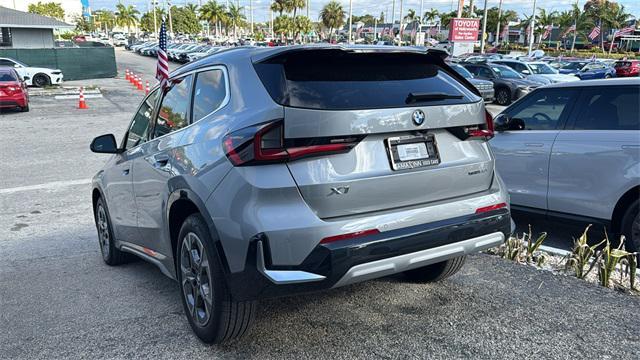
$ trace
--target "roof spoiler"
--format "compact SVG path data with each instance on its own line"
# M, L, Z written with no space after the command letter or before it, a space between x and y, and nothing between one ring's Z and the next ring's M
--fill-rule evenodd
M430 49L427 49L427 54L430 54L440 58L443 60L444 60L451 55L445 50L443 49L428 48Z

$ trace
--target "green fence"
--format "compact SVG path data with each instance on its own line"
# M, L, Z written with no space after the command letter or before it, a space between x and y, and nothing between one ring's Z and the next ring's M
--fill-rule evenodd
M55 68L62 70L64 76L64 80L74 80L115 77L117 74L114 48L110 47L100 47L90 48L60 48L38 49L0 49L0 57L8 57L25 63L31 66Z

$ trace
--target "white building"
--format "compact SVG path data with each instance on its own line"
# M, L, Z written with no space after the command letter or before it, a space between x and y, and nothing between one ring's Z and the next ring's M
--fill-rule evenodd
M27 12L30 4L36 4L40 2L44 3L51 2L59 3L62 7L64 11L65 17L65 22L68 23L75 24L75 20L78 16L82 15L83 8L81 0L0 0L0 6L20 11Z

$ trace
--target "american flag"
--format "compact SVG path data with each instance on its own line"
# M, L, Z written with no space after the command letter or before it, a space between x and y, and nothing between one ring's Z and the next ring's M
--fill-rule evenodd
M633 34L635 30L635 26L629 26L615 32L614 34L614 38L624 35Z
M597 38L599 36L601 29L600 30L600 25L596 25L598 26L595 26L589 35L588 34L589 39L593 40Z
M576 26L575 24L571 26L563 33L562 38L566 38L567 35L571 32L575 31L576 30Z
M167 43L166 24L163 18L160 29L159 36L159 47L157 53L157 65L156 78L160 83L163 88L166 86L169 75L168 61L167 52Z
M553 25L548 25L547 27L546 25L545 31L542 36L542 38L543 40L548 38L551 33L552 29L553 29Z

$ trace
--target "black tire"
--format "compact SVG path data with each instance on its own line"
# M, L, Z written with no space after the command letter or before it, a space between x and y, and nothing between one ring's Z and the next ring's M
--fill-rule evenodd
M33 85L37 87L43 87L49 85L50 85L50 80L48 76L44 74L37 74L33 77L32 84Z
M25 106L20 108L20 111L23 112L29 112L30 109L28 104Z
M94 211L94 218L98 234L98 239L103 260L107 265L114 266L127 262L130 258L129 254L123 252L116 248L112 228L111 222L108 210L102 198L98 198Z
M621 231L625 238L625 247L628 251L635 252L640 252L640 200L635 200L627 209L622 218L621 227ZM638 254L638 260L640 264L640 254Z
M496 90L495 95L495 102L500 105L505 106L509 105L511 102L511 91L507 88L500 88Z
M607 74L603 77L606 79L610 79L611 77L611 75Z
M437 263L404 272L405 277L411 281L416 282L435 282L443 280L455 274L461 269L465 262L467 256L461 256Z
M223 270L217 249L205 221L200 214L192 214L185 220L180 230L176 252L177 256L177 276L184 310L190 325L195 334L205 343L219 343L241 337L245 334L252 324L257 307L257 301L234 301L231 297L225 282Z

